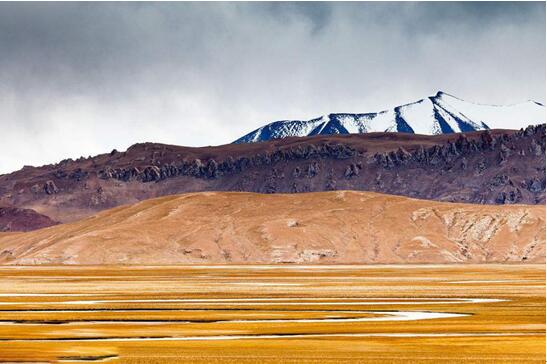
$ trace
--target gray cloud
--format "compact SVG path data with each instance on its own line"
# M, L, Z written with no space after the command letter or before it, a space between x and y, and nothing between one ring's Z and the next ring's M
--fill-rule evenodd
M309 118L331 112L359 112L374 111L429 95L441 89L472 101L501 104L533 99L545 103L545 3L301 3L0 3L0 142L4 148L0 156L0 173L17 169L26 164L40 164L127 147L135 142L152 141L195 146L227 143L266 122L288 118Z

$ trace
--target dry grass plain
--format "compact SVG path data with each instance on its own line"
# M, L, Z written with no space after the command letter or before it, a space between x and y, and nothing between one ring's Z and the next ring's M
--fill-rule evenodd
M515 265L339 266L168 266L158 267L136 266L70 266L0 267L0 361L6 362L241 363L437 363L504 363L545 362L545 265Z

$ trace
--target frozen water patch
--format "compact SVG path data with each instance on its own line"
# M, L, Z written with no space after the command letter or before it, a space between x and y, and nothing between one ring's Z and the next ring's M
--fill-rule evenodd
M287 298L229 298L207 299L188 299L184 298L162 299L127 299L83 300L36 302L0 302L0 305L15 305L19 304L46 305L58 304L71 305L91 305L115 303L201 303L209 306L213 305L225 305L252 306L259 305L263 306L282 305L288 306L315 305L348 305L352 306L357 305L426 305L449 304L480 303L494 303L508 301L504 299L486 298L422 298L418 299L398 298L351 298L347 297L341 298L311 298L289 297Z
M448 313L424 311L398 311L394 312L374 311L360 311L360 313L366 313L370 314L383 315L378 317L366 317L344 318L307 319L283 319L261 320L237 320L225 321L228 323L330 323L353 322L387 321L411 321L431 319L451 318L469 316L471 314Z
M107 296L111 294L106 293L49 293L0 293L0 297L74 297L97 296Z
M103 338L81 338L73 339L73 341L98 342L111 342L154 341L210 341L260 339L284 339L299 338L350 337L374 337L378 338L387 337L397 338L438 337L496 337L519 336L530 336L541 335L538 333L526 333L522 332L504 333L491 332L473 333L461 332L463 333L344 333L322 334L293 334L271 335L223 335L201 336L163 337L121 337ZM57 341L58 339L11 339L6 341L10 342L49 341ZM60 339L64 341L70 341L70 339Z
M506 280L476 280L456 281L450 281L445 283L452 284L459 284L474 283L472 284L479 283L512 283L519 282L517 283L530 282L538 282L538 280L515 280L510 279Z
M305 319L250 319L228 320L213 320L205 323L225 324L242 323L335 323L358 322L391 321L411 321L450 318L470 316L470 314L451 313L424 311L395 311L391 312L379 311L354 311L350 313L354 313L379 315L374 317L333 317ZM197 322L188 320L174 321L141 321L137 320L115 321L96 321L92 320L88 321L71 321L63 322L62 324L122 324L130 325L135 324L157 325L162 323L177 324L192 324ZM43 323L11 321L3 321L0 325L16 325L20 324L31 325L43 325Z
M303 286L307 284L293 283L283 283L263 282L237 282L233 283L229 283L233 285L252 286Z

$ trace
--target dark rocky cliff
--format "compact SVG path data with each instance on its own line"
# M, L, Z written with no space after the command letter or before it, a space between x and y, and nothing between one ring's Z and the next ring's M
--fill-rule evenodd
M104 209L148 198L177 193L200 191L245 191L267 193L289 193L334 190L365 190L432 200L486 204L545 204L545 125L532 126L520 131L499 130L435 136L407 135L392 133L375 133L360 135L291 138L261 143L199 148L190 148L150 143L136 144L124 152L113 151L108 154L74 160L66 160L58 164L39 167L27 167L11 174L0 176L0 202L22 207L40 206L40 210L60 221L70 221Z

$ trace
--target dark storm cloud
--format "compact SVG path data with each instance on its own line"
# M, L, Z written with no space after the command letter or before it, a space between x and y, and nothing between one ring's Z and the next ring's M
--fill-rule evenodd
M331 112L358 112L373 111L426 96L442 89L466 99L488 103L514 103L531 98L545 102L545 3L277 3L0 3L0 142L4 147L0 160L0 173L15 169L25 164L37 164L127 147L137 141L152 141L191 145L223 144L268 121L286 118L308 118Z

